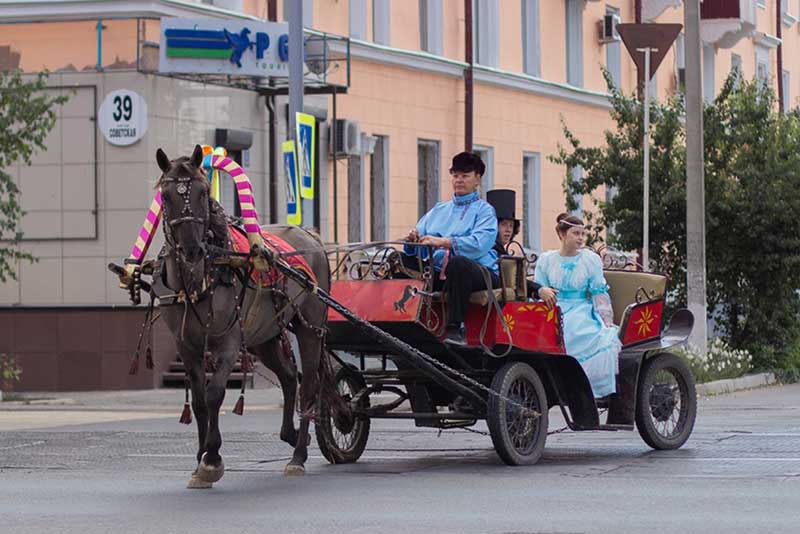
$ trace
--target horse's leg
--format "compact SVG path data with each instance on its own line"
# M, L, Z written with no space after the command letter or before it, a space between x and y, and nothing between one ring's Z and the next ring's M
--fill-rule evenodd
M219 426L219 411L224 400L226 391L226 385L238 354L239 344L238 336L230 336L216 349L216 370L206 386L206 405L208 412L208 434L206 439L205 450L197 471L197 476L202 480L213 483L219 480L224 475L224 463L219 452L222 442Z
M280 335L256 347L252 347L252 351L266 367L275 373L280 383L284 399L283 418L280 433L280 439L295 448L297 441L297 431L294 426L293 417L297 391L297 371L295 365L283 351L280 340Z
M206 448L206 442L208 431L208 413L206 403L205 364L202 357L198 357L186 349L181 349L180 354L188 375L192 394L192 407L198 433L198 449L196 457L198 465ZM203 489L210 488L211 484L198 478L196 468L191 477L187 487L191 489Z
M315 409L320 386L318 373L322 348L322 340L314 329L304 326L299 319L296 331L300 352L303 374L300 389L301 409L300 424L293 456L285 470L285 475L301 475L305 473L304 465L308 457L309 431L309 425Z

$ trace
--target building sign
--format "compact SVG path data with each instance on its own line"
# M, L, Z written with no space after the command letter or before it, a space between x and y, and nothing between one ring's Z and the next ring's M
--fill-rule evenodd
M261 76L288 76L288 24L284 23L195 18L162 18L161 25L160 58L159 71L165 73L222 74Z
M308 114L297 112L296 117L297 154L300 180L300 193L302 198L307 199L314 199L314 185L313 180L315 168L315 154L316 150L315 141L315 131L316 121L314 116Z
M101 105L99 113L99 124L102 134L109 143L114 145L123 146L134 144L143 137L147 129L148 123L147 116L148 112L146 102L143 97L130 90L114 90L107 95Z
M284 174L286 186L287 218L287 224L300 225L302 221L301 216L301 208L299 192L299 184L297 164L295 152L295 145L294 141L290 140L282 143L282 150L284 165Z

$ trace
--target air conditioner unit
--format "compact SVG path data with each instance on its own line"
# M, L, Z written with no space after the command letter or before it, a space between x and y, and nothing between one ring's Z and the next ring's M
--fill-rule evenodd
M599 43L608 43L620 41L620 37L617 31L617 25L621 23L621 19L619 15L613 14L606 14L601 21L598 22L599 34Z
M361 155L361 134L359 122L347 119L337 119L330 130L330 138L329 143L331 155L337 157L352 155Z

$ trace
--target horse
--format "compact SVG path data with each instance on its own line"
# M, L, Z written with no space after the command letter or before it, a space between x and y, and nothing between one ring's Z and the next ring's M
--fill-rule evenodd
M210 197L209 183L202 168L203 149L197 144L191 156L170 160L160 147L155 155L162 174L156 185L162 193L164 242L162 283L178 296L176 304L161 306L162 315L175 340L178 352L188 374L198 434L197 466L189 481L188 488L209 488L224 475L224 464L220 451L222 439L219 427L219 411L225 396L228 378L239 356L245 349L259 358L279 379L284 397L283 416L280 438L294 447L293 456L284 471L286 475L304 475L310 440L309 425L321 391L334 390L329 384L330 365L324 352L324 332L327 316L327 306L291 280L283 279L281 286L255 287L248 274L217 261L230 246L227 221L220 205ZM292 226L270 226L268 231L298 250L313 250L303 255L320 288L328 291L330 284L330 268L319 238L308 230ZM294 332L297 338L302 366L300 393L300 427L296 430L293 419L297 390L297 369L281 345L285 327ZM213 375L206 380L207 366Z

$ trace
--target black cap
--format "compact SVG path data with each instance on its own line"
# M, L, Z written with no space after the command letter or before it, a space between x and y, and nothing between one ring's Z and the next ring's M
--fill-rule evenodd
M452 159L452 163L449 172L469 172L473 171L482 176L485 172L485 165L484 163L478 154L471 152L462 152L455 155Z

